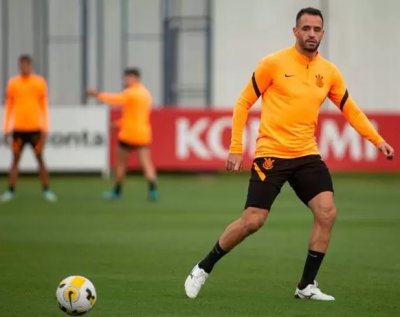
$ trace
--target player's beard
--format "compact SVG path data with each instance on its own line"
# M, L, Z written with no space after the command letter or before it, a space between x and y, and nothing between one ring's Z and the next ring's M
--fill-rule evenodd
M308 40L302 41L301 42L301 46L303 50L308 52L313 53L317 51L321 42L322 41L319 41L315 40L315 43L307 43L307 41L311 41L309 39Z

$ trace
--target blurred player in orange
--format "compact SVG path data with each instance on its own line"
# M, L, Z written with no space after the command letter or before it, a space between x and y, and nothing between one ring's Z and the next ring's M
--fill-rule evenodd
M6 92L5 110L3 132L5 136L6 140L10 141L13 157L12 163L9 174L9 188L1 195L0 200L6 202L15 198L15 188L19 172L18 168L22 152L26 144L30 144L32 147L39 166L39 175L43 188L43 197L47 200L53 202L57 200L56 196L49 188L49 176L45 166L43 155L43 150L48 131L48 115L47 92L47 85L45 79L38 75L33 73L32 58L28 55L22 55L19 59L19 66L20 74L10 79L7 85Z
M152 162L150 152L150 148L152 137L150 119L152 99L151 94L141 82L140 77L140 71L135 68L129 68L124 71L123 79L125 90L120 93L113 93L99 92L94 89L90 89L86 92L89 96L96 97L98 101L114 106L118 106L122 107L122 117L119 125L117 161L115 186L111 192L106 192L104 196L107 199L120 199L122 192L122 183L125 177L128 160L131 152L136 150L140 164L149 183L149 192L148 199L155 202L159 196L156 182L157 178L156 171Z

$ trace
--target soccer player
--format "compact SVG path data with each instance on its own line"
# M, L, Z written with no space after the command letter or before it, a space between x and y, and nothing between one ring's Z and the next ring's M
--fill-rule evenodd
M53 202L57 200L56 194L49 189L49 176L45 164L43 156L43 150L48 131L48 115L47 92L47 85L45 79L37 74L33 73L32 58L28 55L22 55L19 59L19 66L20 74L10 79L6 89L6 96L3 132L7 140L10 140L13 157L9 174L8 189L1 195L0 200L6 202L14 199L20 159L23 150L26 144L31 144L39 167L39 176L42 184L43 192L43 197L48 201Z
M319 110L326 97L334 103L357 132L370 141L389 159L394 159L394 150L377 132L349 94L342 76L337 67L322 57L317 51L324 34L324 21L321 11L313 8L305 8L298 12L293 30L296 41L294 46L274 53L262 59L239 97L234 109L230 150L226 165L228 171L239 171L242 166L242 137L249 109L260 96L262 100L261 118L254 162L252 168L246 205L242 216L227 227L208 255L196 264L185 282L185 293L190 298L196 298L200 290L217 262L244 239L261 228L269 215L273 203L284 183L288 181L300 200L311 209L314 219L303 273L295 290L295 298L331 301L335 298L322 292L315 279L328 247L332 228L335 222L336 212L333 196L332 180L328 169L318 152L315 134Z
M150 148L152 137L150 119L152 98L150 93L140 81L140 71L135 68L129 68L124 71L124 76L123 80L126 89L123 92L115 94L103 92L99 92L94 89L90 89L86 92L89 96L96 97L98 101L114 106L122 106L122 118L119 123L120 129L118 136L117 164L116 169L116 179L114 189L110 192L105 192L104 198L113 200L120 198L122 193L122 183L125 177L127 164L131 150L136 150L140 164L148 181L149 185L148 199L155 202L159 196L157 188L157 177L155 169L151 159Z

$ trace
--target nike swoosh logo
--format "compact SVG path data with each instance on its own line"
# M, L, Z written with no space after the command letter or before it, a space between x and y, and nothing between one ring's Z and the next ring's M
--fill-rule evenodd
M311 299L314 295L317 295L314 293L309 294L311 295L305 296L307 299Z
M285 75L286 78L291 77L295 76L294 75L290 75L286 74Z

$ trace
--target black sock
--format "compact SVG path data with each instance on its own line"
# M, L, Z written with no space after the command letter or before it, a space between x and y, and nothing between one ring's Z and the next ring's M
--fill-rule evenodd
M13 194L15 191L15 186L11 185L8 187L8 191L12 192Z
M42 190L45 191L49 190L49 186L47 185L45 186L44 187L43 185Z
M157 190L157 185L155 181L149 181L149 191L152 191Z
M119 195L120 193L121 195L122 189L122 183L120 182L116 182L113 190L115 194Z
M300 282L298 285L298 289L303 289L309 285L309 284L313 284L325 254L320 252L310 250L309 249L308 254L304 268L302 277Z
M208 273L210 273L212 270L214 266L224 255L228 253L228 252L223 250L219 244L219 240L211 251L204 259L199 262L198 266L202 269Z

